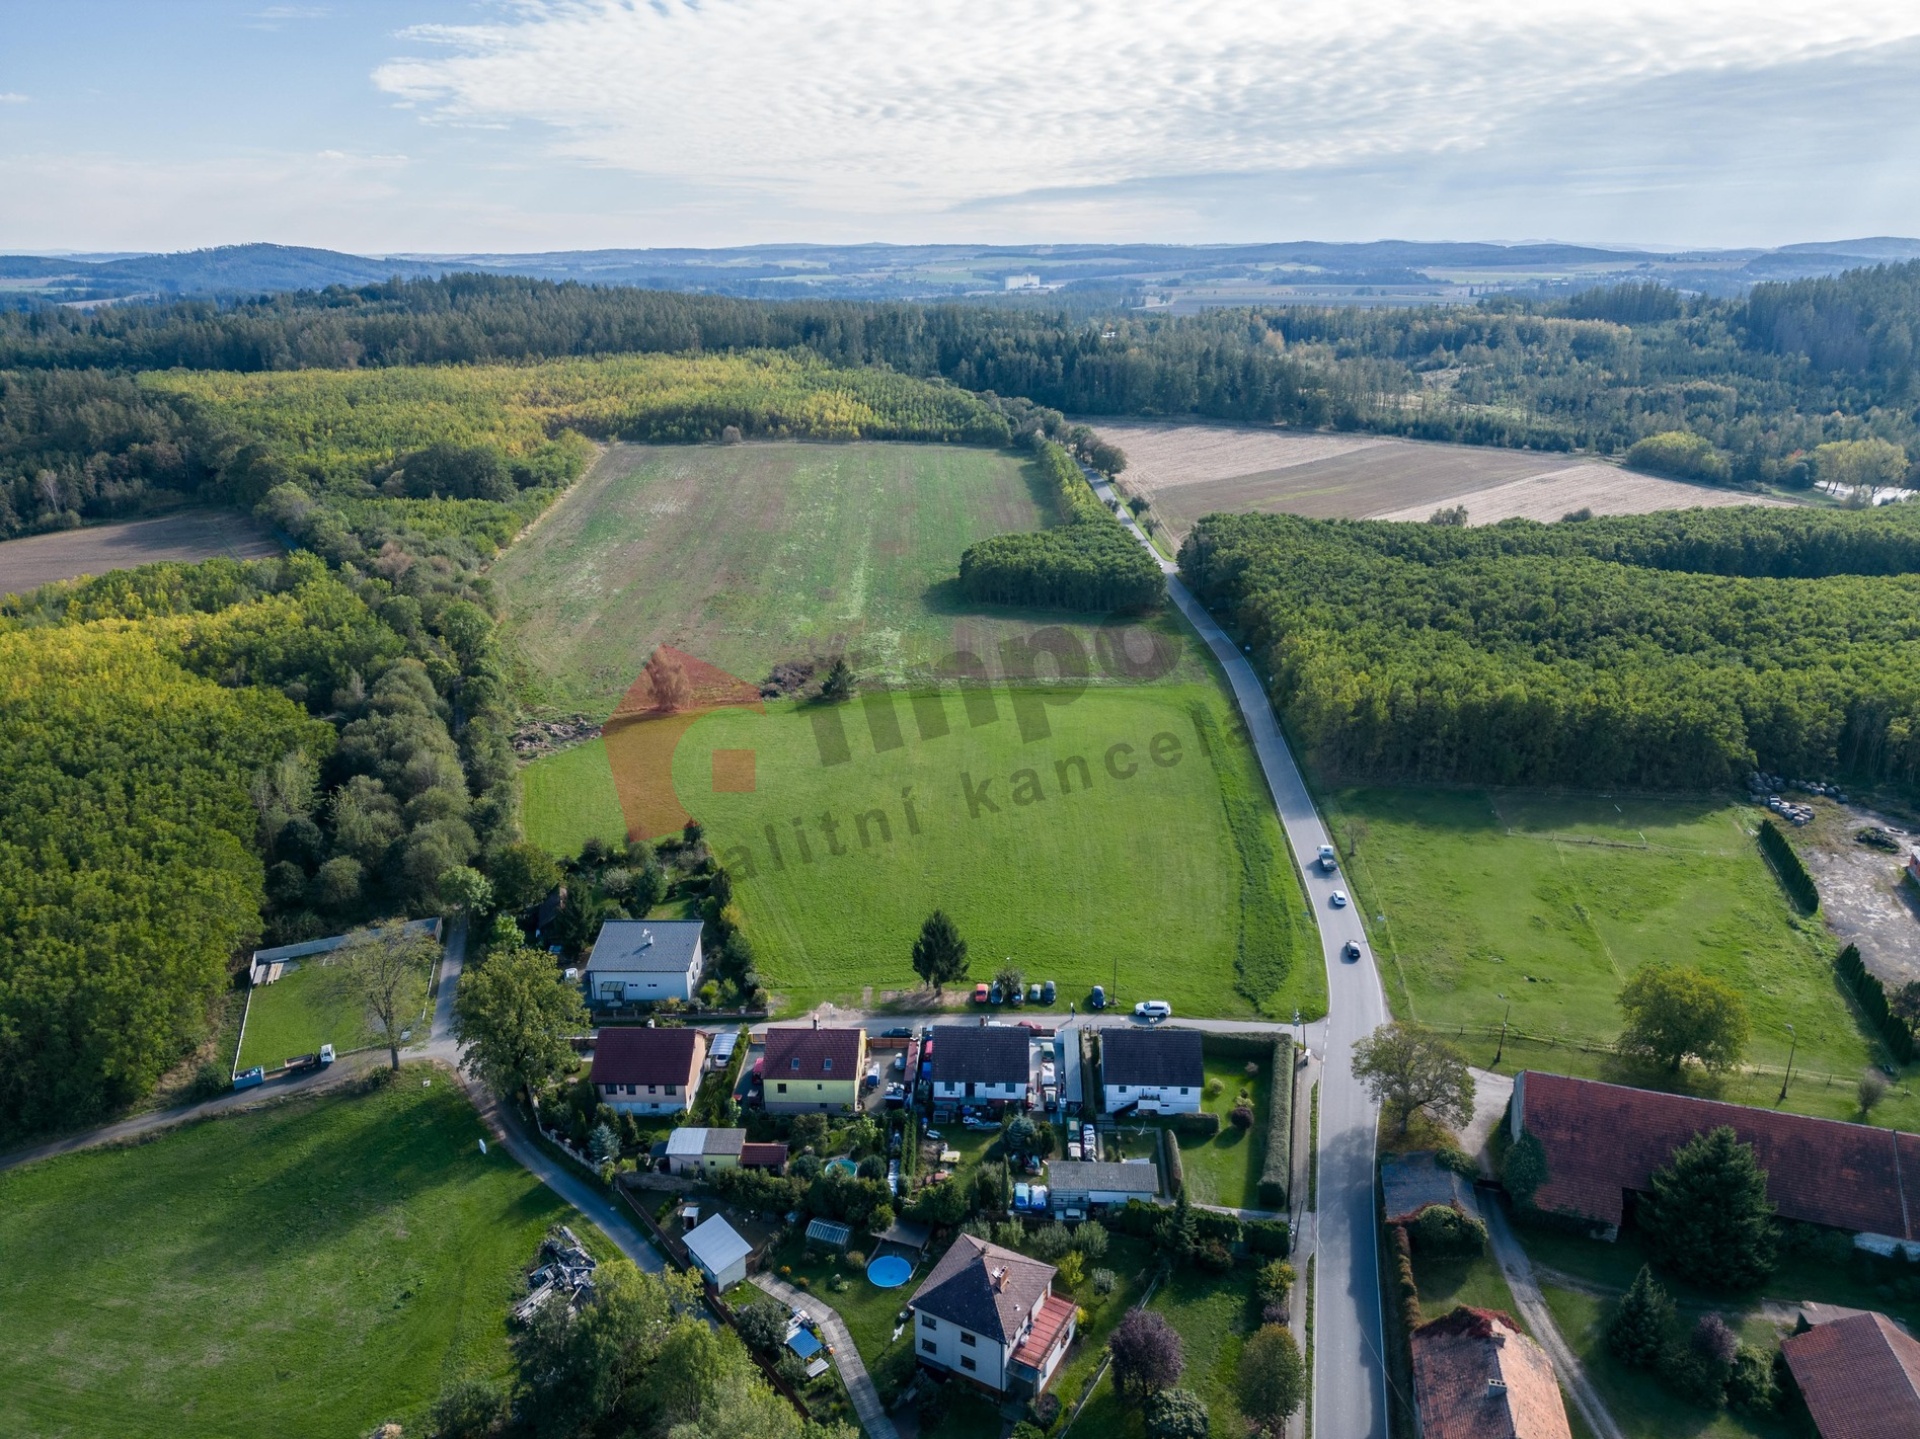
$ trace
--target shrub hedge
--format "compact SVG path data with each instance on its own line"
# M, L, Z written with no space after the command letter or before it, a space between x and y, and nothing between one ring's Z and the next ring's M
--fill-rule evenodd
M1818 891L1814 881L1797 854L1772 819L1762 819L1759 835L1760 847L1772 864L1794 903L1809 914L1818 908L1819 901Z
M1214 1057L1265 1060L1271 1064L1270 1097L1258 1194L1261 1205L1274 1209L1287 1208L1292 1169L1293 1040L1283 1032L1229 1034L1205 1033L1202 1039L1203 1053Z
M1882 982L1865 968L1856 945L1850 943L1840 953L1835 962L1838 973L1859 1004L1865 1016L1884 1041L1893 1058L1902 1065L1912 1062L1915 1050L1914 1035L1906 1021L1892 1012Z

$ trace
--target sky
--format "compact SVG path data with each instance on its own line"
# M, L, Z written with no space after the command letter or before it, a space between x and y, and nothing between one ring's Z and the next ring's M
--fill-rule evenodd
M259 240L385 254L766 243L1548 239L1674 247L1744 246L1920 231L1920 4L1902 0L1060 0L333 0L301 5L225 0L0 0L0 251L170 250Z

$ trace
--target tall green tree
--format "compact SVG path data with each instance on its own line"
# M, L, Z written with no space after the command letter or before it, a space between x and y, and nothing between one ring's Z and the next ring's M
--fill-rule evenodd
M1671 1297L1654 1276L1650 1267L1643 1265L1628 1291L1614 1307L1606 1322L1605 1338L1609 1348L1623 1363L1640 1368L1651 1367L1671 1339L1676 1321L1676 1309Z
M1354 1046L1353 1071L1395 1124L1396 1132L1405 1134L1414 1114L1426 1112L1451 1125L1463 1125L1472 1115L1475 1084L1464 1058L1452 1045L1430 1031L1412 1023L1396 1021L1378 1028Z
M453 1028L461 1047L463 1062L497 1093L504 1096L528 1093L536 1086L571 1066L574 1057L568 1037L585 1029L589 1020L578 989L566 981L549 956L521 944L494 950L482 965L464 972L455 995Z
M969 968L967 945L951 918L937 908L923 923L922 929L912 948L913 970L939 994L945 985L965 979Z
M1249 1337L1241 1352L1237 1369L1237 1389L1241 1413L1260 1434L1277 1435L1284 1433L1286 1422L1300 1407L1307 1393L1308 1377L1300 1349L1289 1329L1279 1324L1266 1324Z
M408 930L397 920L382 926L354 931L332 957L332 963L325 971L329 986L362 1009L384 1039L389 1050L391 1069L398 1070L401 1029L417 1014L440 951L438 943L424 933Z
M1677 1074L1690 1059L1715 1072L1733 1069L1743 1055L1751 1032L1745 1004L1738 992L1723 981L1690 967L1671 967L1648 964L1636 971L1623 986L1618 1001L1627 1022L1616 1044L1623 1054L1656 1063Z
M1638 1218L1658 1262L1689 1282L1720 1290L1743 1290L1758 1284L1773 1270L1777 1254L1777 1237L1765 1172L1759 1168L1752 1146L1741 1142L1730 1125L1694 1138L1673 1153L1670 1163L1652 1174L1649 1193L1641 1204Z

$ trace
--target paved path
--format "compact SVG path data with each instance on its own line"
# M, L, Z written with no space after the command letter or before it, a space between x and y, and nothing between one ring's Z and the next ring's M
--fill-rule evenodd
M1122 506L1122 518L1166 574L1170 598L1208 645L1226 673L1278 810L1318 926L1329 983L1329 1015L1325 1031L1320 1103L1319 1200L1315 1236L1314 1418L1317 1430L1331 1439L1385 1439L1387 1432L1386 1373L1382 1351L1384 1329L1377 1257L1374 1185L1378 1108L1352 1073L1352 1047L1388 1018L1384 995L1360 917L1351 906L1333 909L1330 896L1345 884L1338 874L1323 874L1315 860L1319 847L1330 842L1254 668L1177 576L1177 566L1159 556ZM1103 502L1115 498L1110 486L1090 471L1086 476ZM1343 962L1340 951L1349 940L1361 946L1358 962Z
M1624 1435L1600 1399L1582 1365L1560 1333L1538 1285L1529 1259L1512 1232L1499 1198L1491 1197L1482 1207L1493 1249L1522 1317L1552 1361L1565 1388L1596 1439L1624 1439Z
M869 1439L899 1439L894 1423L886 1413L870 1375L840 1316L822 1296L802 1292L771 1274L760 1272L750 1277L753 1284L792 1307L804 1308L817 1321L824 1332L861 1425Z

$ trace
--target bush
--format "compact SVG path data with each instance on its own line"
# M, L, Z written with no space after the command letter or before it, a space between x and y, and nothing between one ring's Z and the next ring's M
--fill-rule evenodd
M1032 1400L1028 1405L1027 1416L1030 1423L1043 1431L1051 1428L1059 1416L1062 1405L1059 1396L1050 1392L1043 1392Z
M1185 1194L1184 1160L1178 1142L1172 1134L1162 1131L1160 1138L1166 1158L1166 1178L1169 1191L1177 1200Z
M1221 1127L1219 1114L1208 1111L1173 1115L1172 1126L1177 1133L1209 1136L1217 1135ZM1217 1086L1220 1082L1216 1079L1210 1082Z
M1639 1368L1651 1367L1669 1345L1676 1318L1674 1302L1654 1277L1649 1267L1643 1266L1626 1294L1615 1307L1605 1322L1604 1336L1609 1349L1623 1364Z
M1117 1276L1113 1270L1104 1268L1096 1268L1092 1273L1091 1278L1094 1291L1097 1295L1104 1296L1111 1294L1117 1286Z
M1757 1348L1741 1345L1738 1349L1725 1387L1726 1399L1730 1407L1744 1413L1759 1416L1770 1414L1778 1408L1781 1397L1780 1388L1775 1379L1773 1357Z
M1504 1160L1502 1174L1504 1185L1516 1204L1525 1207L1530 1206L1533 1196L1548 1177L1545 1151L1539 1139L1531 1133L1525 1133L1510 1147Z
M1154 1394L1145 1407L1145 1429L1148 1439L1208 1439L1210 1428L1208 1409L1198 1396L1185 1389L1170 1389Z
M1255 1272L1254 1295L1256 1302L1264 1306L1285 1305L1296 1278L1294 1268L1284 1261L1274 1260L1264 1264Z
M1236 1103L1230 1113L1231 1122L1236 1127L1243 1130L1251 1129L1255 1119L1254 1107L1250 1101L1243 1099Z
M1104 1256L1108 1246L1108 1232L1098 1221L1085 1221L1073 1233L1073 1248L1088 1260L1096 1260Z
M765 1356L778 1352L785 1338L788 1317L784 1307L769 1298L757 1300L735 1311L735 1327L748 1348Z
M1705 438L1687 431L1667 431L1645 437L1630 447L1625 458L1626 466L1644 472L1673 478L1725 483L1731 478L1731 462Z
M1279 1257L1284 1258L1291 1253L1290 1230L1287 1220L1256 1220L1246 1221L1243 1226L1243 1238L1249 1249L1255 1255Z
M1214 1273L1225 1273L1230 1271L1233 1265L1231 1249L1217 1239L1199 1243L1193 1254L1194 1262L1201 1268Z
M1411 1241L1416 1251L1423 1255L1435 1257L1472 1257L1484 1252L1488 1233L1482 1222L1448 1205L1435 1204L1421 1211L1409 1227Z
M1230 1247L1239 1244L1243 1237L1243 1223L1236 1215L1203 1209L1194 1209L1192 1213L1196 1237L1202 1240L1220 1241Z
M1284 1035L1275 1037L1272 1047L1271 1090L1263 1161L1258 1190L1259 1200L1265 1207L1282 1210L1287 1207L1292 1174L1293 1074L1292 1040Z
M1206 1081L1205 1094L1208 1099L1217 1099L1224 1090L1224 1082L1217 1076Z
M503 1431L509 1414L506 1398L495 1385L476 1379L456 1381L442 1392L429 1411L426 1428L429 1439L486 1439Z

